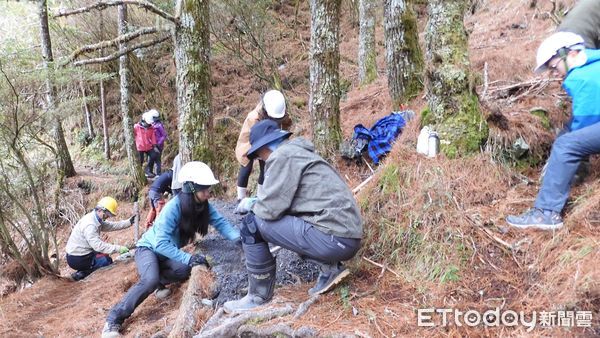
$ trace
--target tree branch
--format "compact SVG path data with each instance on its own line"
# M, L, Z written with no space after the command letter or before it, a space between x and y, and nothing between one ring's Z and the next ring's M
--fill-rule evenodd
M86 45L76 50L65 60L60 64L61 67L65 66L73 61L82 54L109 47L117 47L121 43L130 41L140 36L155 33L159 31L156 27L145 27L144 28L119 36L112 40L107 40L94 44Z
M123 55L133 51L137 49L149 47L158 44L167 40L171 38L171 35L167 35L156 39L146 41L129 47L125 49L106 56L92 59L88 59L74 62L73 65L76 66L82 66L84 65L101 63L111 61L116 59Z
M168 20L174 23L174 24L178 24L179 20L175 17L168 13L160 9L153 4L147 1L141 0L104 0L88 6L70 10L59 10L58 13L53 14L53 18L63 17L89 12L94 9L99 10L103 10L111 6L116 6L125 4L129 4L137 6L143 8Z

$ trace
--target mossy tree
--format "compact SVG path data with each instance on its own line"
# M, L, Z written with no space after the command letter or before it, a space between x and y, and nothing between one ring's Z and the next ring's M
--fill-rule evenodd
M44 68L46 72L46 110L52 115L53 131L53 136L56 148L55 151L58 170L58 176L59 188L66 177L76 176L76 172L65 139L61 116L57 109L56 94L56 89L54 83L54 60L48 22L48 13L46 0L38 0L38 12L40 23L40 34L41 48Z
M428 108L422 118L422 125L431 124L438 133L441 141L441 150L450 157L454 157L479 151L481 145L488 139L488 126L480 111L478 98L475 93L470 68L468 50L468 39L463 20L468 1L464 0L431 0L428 4L429 19L426 30L426 56L428 85L426 89L427 93Z
M375 33L376 12L377 4L374 0L359 0L359 41L358 60L359 72L358 70L359 81L361 85L369 84L370 83L377 78L377 74L376 55L377 55Z
M423 87L423 55L419 44L416 17L411 7L411 3L405 0L384 0L384 29L386 52L386 56L388 83L388 88L392 103L393 109L398 109L402 103L406 102L414 97L420 92Z
M310 0L311 20L310 74L310 88L309 111L311 116L313 131L313 141L318 152L325 158L332 159L338 151L341 140L340 116L339 103L340 99L339 68L339 24L341 0Z
M134 140L133 121L130 105L130 81L129 58L128 53L123 53L119 58L120 90L120 106L125 143L131 177L137 188L141 190L146 183L146 179L142 171L138 158ZM119 35L127 34L127 5L123 4L118 7L118 25ZM123 52L127 47L126 42L121 42L118 49Z
M178 7L181 11L179 24L175 32L175 58L177 73L176 77L177 91L177 103L179 119L179 148L183 163L192 160L197 160L209 163L214 162L213 147L211 140L212 126L213 122L211 108L211 75L209 61L210 57L209 0L179 0Z

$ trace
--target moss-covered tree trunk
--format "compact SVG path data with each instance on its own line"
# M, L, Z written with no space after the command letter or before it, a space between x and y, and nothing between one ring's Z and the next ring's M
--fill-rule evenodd
M376 3L374 0L359 0L359 39L358 62L359 69L358 73L360 85L370 84L373 80L377 78L376 51L375 27Z
M77 175L75 171L65 138L62 123L61 114L57 111L56 94L56 89L54 85L54 71L52 47L48 23L47 6L46 0L39 0L38 3L40 26L41 49L42 53L43 63L46 73L46 95L47 111L52 115L53 127L53 135L56 147L56 155L58 171L58 181L59 187L62 186L64 177L71 177Z
M133 122L130 106L130 93L129 89L130 83L129 59L128 54L124 54L119 59L120 89L120 106L122 118L123 131L131 178L138 189L141 190L146 183L146 179L139 161L139 159L134 139ZM127 33L127 5L119 5L118 10L118 24L119 36ZM127 48L126 43L119 43L119 49L123 50Z
M214 162L213 147L211 139L212 129L211 96L210 47L209 24L209 0L180 0L181 11L180 22L175 33L175 50L177 97L177 106L179 118L179 148L183 164L191 159L210 163Z
M309 111L311 116L313 131L313 141L318 152L325 158L332 159L338 150L341 139L340 117L339 104L340 98L339 75L339 24L341 0L310 0L311 18L310 76L310 88Z
M415 97L423 87L423 55L419 44L416 17L409 2L404 0L384 0L384 29L386 52L386 56L388 83L388 88L392 103L393 109L398 109L400 105Z
M474 91L472 78L469 70L468 39L463 20L467 4L467 0L430 0L428 6L429 19L426 30L426 52L428 84L427 91L427 99L429 107L422 119L422 124L431 124L438 133L441 141L441 150L450 157L468 154L479 151L481 145L487 140L488 132L487 122L483 119L480 109L478 99Z

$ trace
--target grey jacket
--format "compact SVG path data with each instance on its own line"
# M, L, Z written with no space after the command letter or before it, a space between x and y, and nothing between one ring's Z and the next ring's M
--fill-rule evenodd
M575 33L579 35L584 39L586 48L600 49L600 1L596 0L580 0L567 14L559 26L557 30Z
M113 231L131 227L129 220L124 220L117 222L111 222L105 221L100 223L96 216L95 210L94 210L82 217L74 227L71 233L66 246L66 253L73 256L83 256L92 252L111 254L118 251L120 246L104 242L100 237L100 231Z
M360 212L352 193L344 181L331 165L314 152L314 145L303 138L299 137L281 145L271 154L266 163L265 179L262 190L253 209L254 213L259 217L266 220L276 220L286 215L300 217L325 233L347 238L362 238L362 227L363 223Z

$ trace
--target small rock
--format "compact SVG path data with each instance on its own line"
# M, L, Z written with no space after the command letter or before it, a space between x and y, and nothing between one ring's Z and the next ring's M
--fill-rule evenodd
M212 300L208 299L202 299L201 302L204 306L211 307L213 307L214 302Z
M354 307L352 307L352 311L354 316L357 316L359 313L358 309L357 309Z

